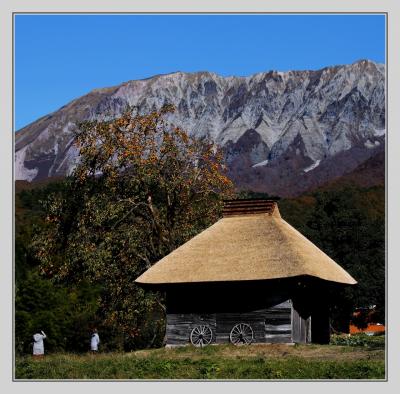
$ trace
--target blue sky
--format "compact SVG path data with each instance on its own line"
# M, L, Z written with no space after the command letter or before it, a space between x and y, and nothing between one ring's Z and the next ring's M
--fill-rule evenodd
M361 58L385 63L385 17L381 15L15 15L15 126L16 130L57 109L74 99L87 93L92 89L116 85L128 80L144 78L157 74L178 71L191 72L205 70L215 72L221 75L248 75L258 72L272 70L316 69L331 65L351 63Z

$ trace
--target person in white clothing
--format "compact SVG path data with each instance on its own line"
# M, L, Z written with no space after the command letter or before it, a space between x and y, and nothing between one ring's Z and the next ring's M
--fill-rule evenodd
M98 334L97 329L94 329L91 338L91 351L94 352L94 353L98 351L98 346L100 342L100 339Z
M47 338L45 334L42 330L41 333L37 333L33 335L34 342L33 345L33 355L36 356L43 356L44 354L44 344L43 339Z

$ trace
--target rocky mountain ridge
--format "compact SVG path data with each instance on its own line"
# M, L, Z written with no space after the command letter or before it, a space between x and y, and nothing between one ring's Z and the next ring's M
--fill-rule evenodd
M314 71L264 72L245 77L223 77L209 72L187 73L180 72L156 76L143 80L130 81L114 87L95 90L18 131L15 137L15 179L32 180L69 174L79 159L77 150L72 143L73 136L72 132L77 122L82 120L117 116L129 105L137 106L142 113L158 109L165 103L173 103L178 110L168 119L196 136L209 136L224 149L230 175L239 187L281 195L295 195L312 187L349 172L384 149L385 139L385 66L366 60L362 60L349 65L329 67Z

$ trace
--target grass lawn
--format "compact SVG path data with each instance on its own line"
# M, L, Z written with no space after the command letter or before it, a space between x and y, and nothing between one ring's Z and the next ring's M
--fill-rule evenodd
M17 357L15 367L15 379L220 379L385 379L385 361L384 336L359 346L339 345L292 345L270 344L253 344L249 346L217 345L201 349L190 346L177 348L144 350L128 353L101 353L97 355L54 354L48 355L41 359L34 359L30 356Z

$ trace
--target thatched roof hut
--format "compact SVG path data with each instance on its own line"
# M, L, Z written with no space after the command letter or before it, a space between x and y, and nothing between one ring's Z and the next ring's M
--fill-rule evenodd
M135 281L144 284L154 284L258 280L285 278L307 275L330 281L346 284L355 284L356 282L349 274L334 261L283 219L282 219L276 202L268 203L264 200L256 200L244 201L240 203L228 203L223 218L187 242L159 261ZM245 206L248 211L237 209ZM264 206L264 213L259 211Z
M321 300L320 295L333 286L351 285L357 283L344 269L284 220L280 216L277 202L268 200L233 200L225 202L223 218L166 256L136 279L136 283L166 290L167 296L167 343L172 345L192 342L193 331L201 332L202 327L207 327L210 341L219 342L233 341L232 332L239 329L251 330L251 341L262 342L329 342L329 320L327 299ZM311 316L313 320L313 330L311 326Z

